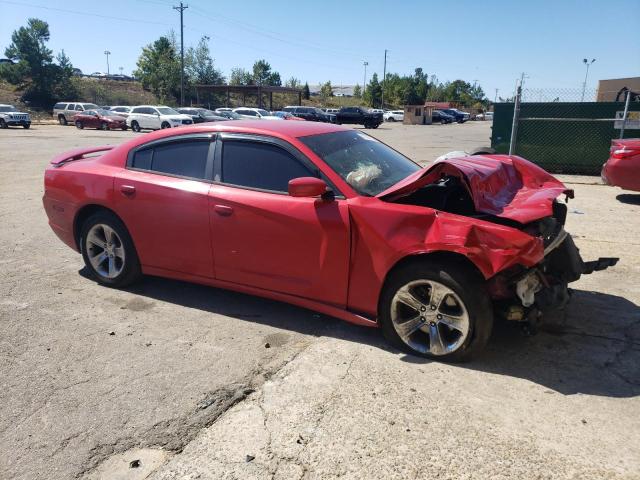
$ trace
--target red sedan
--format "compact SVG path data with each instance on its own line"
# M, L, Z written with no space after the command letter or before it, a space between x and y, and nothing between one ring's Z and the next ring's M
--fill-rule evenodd
M185 280L281 300L362 325L381 327L389 340L410 353L464 361L482 349L489 339L495 314L505 314L509 320L526 322L568 301L567 284L584 274L615 264L616 258L583 262L571 238L563 229L567 206L555 199L561 195L572 196L572 191L538 167L521 158L496 155L465 157L443 161L424 169L391 148L359 131L324 123L241 121L164 130L139 137L121 145L77 149L55 157L45 172L44 205L51 227L61 240L82 255L88 272L100 283L114 287L126 286L146 274Z
M625 190L640 191L640 139L636 138L628 139L613 140L610 151L610 157L603 167L602 172L602 178L606 184L620 187Z
M127 129L126 118L119 115L111 111L102 109L98 109L94 110L89 110L76 114L74 118L75 125L78 129L82 129L86 127L104 130L118 129L125 130Z

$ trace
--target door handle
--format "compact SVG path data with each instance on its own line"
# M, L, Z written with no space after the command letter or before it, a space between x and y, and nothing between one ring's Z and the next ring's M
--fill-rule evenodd
M130 196L134 195L136 190L135 186L131 185L121 185L120 189L123 194L127 196Z
M230 216L233 212L233 208L228 206L222 205L214 205L214 209L219 215L224 216Z

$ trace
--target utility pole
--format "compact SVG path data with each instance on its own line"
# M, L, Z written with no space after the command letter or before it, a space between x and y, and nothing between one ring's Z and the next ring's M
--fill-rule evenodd
M111 74L110 73L109 66L109 56L111 53L110 51L106 50L104 52L105 56L106 54L107 68L107 75Z
M368 63L369 62L365 61L363 62L364 70L364 76L363 83L362 94L363 96L366 88L366 74Z
M590 65L594 63L597 59L592 59L590 63L587 58L583 58L583 62L586 66L586 70L585 79L583 83L583 87L582 91L581 102L583 102L585 94L587 81Z
M174 6L173 9L180 12L180 25L181 47L181 66L180 89L180 106L184 106L184 50L183 11L189 7L182 4L184 3L180 1L180 6Z
M384 90L386 77L386 73L387 53L388 49L385 49L384 54L384 58L383 77L382 84L381 105L381 109L384 110Z
M495 90L494 103L493 101L494 105L497 101L498 93L499 89L497 87Z

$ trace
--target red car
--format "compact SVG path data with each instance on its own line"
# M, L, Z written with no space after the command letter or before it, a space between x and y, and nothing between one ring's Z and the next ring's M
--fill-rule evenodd
M637 138L627 139L612 140L610 152L610 157L604 165L602 171L602 177L604 182L609 185L621 187L626 190L640 191L640 139Z
M89 110L76 114L74 118L75 125L78 129L82 129L86 127L104 130L119 129L127 131L126 118L108 110L100 109L93 110Z
M521 158L497 155L464 157L440 162L425 169L379 141L359 131L319 122L238 121L157 131L119 145L77 149L55 157L45 172L44 206L52 229L63 242L82 254L88 272L101 284L121 288L147 274L195 282L284 301L362 325L380 327L394 344L414 354L464 361L482 349L489 338L495 313L523 323L568 300L567 284L590 272L615 264L616 258L583 262L570 236L563 229L567 206L555 199L562 194L571 197L573 192L540 168Z

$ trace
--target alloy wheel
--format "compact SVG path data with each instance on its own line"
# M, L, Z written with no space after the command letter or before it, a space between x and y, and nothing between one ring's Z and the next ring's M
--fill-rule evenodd
M103 277L110 279L118 277L123 271L125 264L125 250L121 239L114 229L105 224L96 224L91 228L87 234L85 244L88 259L96 272Z
M465 305L459 296L450 288L438 282L426 279L409 282L399 289L394 296L391 303L391 317L395 330L405 344L420 353L438 356L452 353L462 346L469 335L470 327L469 314Z

